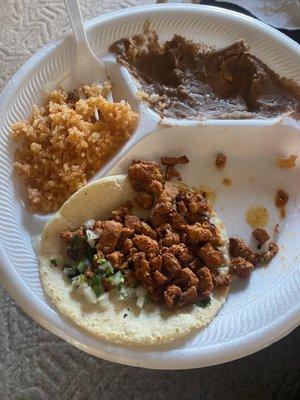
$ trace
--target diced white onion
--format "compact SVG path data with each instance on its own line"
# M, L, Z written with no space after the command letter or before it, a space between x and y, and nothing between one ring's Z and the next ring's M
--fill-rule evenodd
M79 285L78 289L85 297L85 298L89 304L96 304L98 299L92 288L86 283L83 283Z
M90 239L94 240L95 239L99 238L99 234L92 230L88 229L86 231L87 238Z
M98 297L97 301L100 305L104 306L105 304L106 306L108 301L109 295L108 293L104 293Z
M95 245L95 240L99 238L100 237L99 234L98 235L95 231L88 229L86 230L87 240L88 244L92 247L96 246Z
M115 274L108 278L109 282L113 285L116 286L122 283L124 283L124 278L121 272L122 271L119 271L115 273Z
M85 220L84 225L87 229L91 229L92 230L94 226L95 222L95 221L94 219L90 219L86 221Z
M119 290L118 292L117 299L118 301L122 301L126 299L134 296L135 294L135 290L133 288L129 287L122 286Z
M104 262L106 263L100 264L98 265L98 269L101 271L105 271L107 273L111 273L111 275L114 271L114 269L109 261Z
M81 274L71 279L71 283L73 287L76 287L81 285L86 282L86 278L84 274Z
M139 297L138 296L137 301L136 303L139 308L142 309L145 302L145 297L143 296L144 297Z

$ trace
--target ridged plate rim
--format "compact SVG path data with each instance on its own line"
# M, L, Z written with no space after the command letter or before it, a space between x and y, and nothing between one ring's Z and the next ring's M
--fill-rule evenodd
M217 364L235 359L257 351L279 339L288 333L299 324L300 314L300 305L280 318L252 334L245 336L222 345L214 345L204 349L198 348L177 350L175 355L166 353L155 358L147 356L147 352L144 353L144 360L135 360L133 349L131 356L112 355L107 352L104 345L101 349L93 347L87 334L87 340L83 343L80 332L75 328L68 327L68 332L65 332L59 324L60 316L52 310L36 296L16 273L0 242L0 257L1 263L0 267L2 283L24 310L39 323L47 329L85 351L108 360L131 365L162 369L175 369L200 367ZM136 7L130 9L113 12L93 19L85 24L89 31L105 20L113 20L130 15L148 12L156 14L158 7L171 12L178 9L184 11L191 10L199 12L214 12L229 18L238 18L265 32L272 33L276 39L300 55L300 48L298 44L273 28L251 18L238 13L210 6L188 5L164 5L159 5ZM63 37L45 46L26 62L8 83L0 95L0 109L6 108L10 100L10 94L42 59L55 52L55 49L70 35L66 33ZM233 122L226 121L225 126ZM241 121L242 126L246 121Z

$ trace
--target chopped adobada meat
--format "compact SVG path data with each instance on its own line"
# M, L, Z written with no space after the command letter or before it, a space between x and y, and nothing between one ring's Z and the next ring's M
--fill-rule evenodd
M167 166L174 166L178 164L185 164L189 163L189 159L185 156L181 156L179 157L162 157L161 160L162 165Z
M165 232L164 236L162 239L162 244L165 246L169 247L173 245L179 244L181 241L180 235L172 230L171 226L169 230L168 227Z
M190 268L186 267L186 268L181 269L176 280L176 284L180 284L180 287L184 287L187 288L192 286L196 286L197 287L199 283L199 280L195 274Z
M256 266L258 264L259 260L263 261L268 262L277 255L279 249L278 245L274 243L270 243L267 251L266 251L260 256L253 251L240 239L230 238L230 254L232 257L230 270L231 274L236 275L241 278L248 278L251 272ZM267 238L266 234L261 231L258 231L263 241Z
M175 167L171 165L172 166L167 166L166 169L166 179L178 178L176 179L181 180L181 175L179 171L177 171Z
M210 229L205 228L204 229L200 223L195 223L195 224L187 226L186 228L187 236L190 242L195 244L201 242L205 241L209 241L212 237L213 235Z
M217 274L219 275L212 274L214 288L222 288L230 286L232 281L232 277L230 273L226 273L228 274Z
M189 163L189 159L184 155L185 156L175 157L162 157L161 160L162 165L166 166L166 179L169 180L173 178L177 178L181 181L181 176L179 172L175 169L175 165L180 164L185 164Z
M130 215L133 207L133 203L130 201L126 201L126 202L120 205L118 209L114 210L112 213L112 219L116 221L117 222L123 222L124 219L126 215Z
M206 243L205 245L201 247L198 253L201 258L205 263L208 267L219 267L223 265L224 259L223 253L222 253L213 247L211 243Z
M72 230L68 229L62 232L61 233L60 235L63 240L67 243L71 242L75 236L76 237L80 238L84 237L84 233L83 228L80 228L74 231L70 231Z
M154 201L153 195L149 194L151 193L144 192L140 192L135 198L135 200L139 207L143 208L141 209L149 210L153 207Z
M187 208L184 202L183 201L179 201L177 204L177 210L180 215L185 215L187 212Z
M197 276L199 280L199 290L201 299L204 299L208 297L213 289L213 280L212 275L208 267L203 267L198 270L197 275Z
M197 301L198 297L198 293L197 288L196 286L191 286L184 291L183 291L179 297L177 305L178 308L186 306L193 304Z
M123 227L121 223L114 221L103 221L101 225L101 229L102 231L99 239L97 245L97 250L101 250L104 254L108 254L114 251L115 248L121 235Z
M167 283L168 279L168 278L159 271L157 270L155 270L153 274L154 281L159 285L163 285Z
M179 297L182 292L180 288L181 287L179 287L175 285L169 285L164 292L164 297L166 305L168 308L172 308L174 305L174 303L175 299Z
M131 239L127 237L123 242L122 249L123 254L125 253L129 253L133 247L133 243Z
M179 191L175 185L171 182L167 182L169 181L165 182L164 192L161 194L159 198L161 199L164 197L168 197L172 200L176 199L176 198L179 193Z
M273 243L270 243L268 250L261 255L263 256L261 256L264 261L267 262L271 261L277 254L279 251L279 246L275 243L271 242Z
M157 234L155 230L147 223L146 222L142 222L141 225L141 233L144 235L148 236L153 239L155 239L157 238Z
M106 255L106 259L112 264L113 268L117 269L118 268L121 266L123 262L124 256L120 251L115 251L111 253Z
M131 215L126 215L124 219L124 223L125 227L131 229L135 232L137 232L141 233L142 226L141 221L137 216Z
M251 263L254 267L258 264L259 260L259 256L253 251L246 244L243 240L235 238L230 238L230 245L229 252L230 250L230 255L234 258L240 257Z
M264 245L270 238L269 234L268 233L264 228L259 227L255 229L254 229L252 233L253 237L254 236L258 243L258 245Z
M243 258L241 257L236 257L231 260L231 265L230 270L233 275L237 275L240 278L244 279L249 278L251 272L254 268L254 265Z
M179 188L173 183L168 181L166 171L178 164L184 164L188 162L187 156L162 158L165 167L159 163L148 161L135 161L130 165L128 173L132 187L137 193L135 201L143 209L149 210L149 218L146 220L133 214L133 203L125 202L112 212L111 219L95 221L89 233L93 239L91 248L87 243L87 228L83 227L73 232L68 230L60 234L68 244L75 235L81 238L80 247L72 248L72 255L88 282L95 292L108 291L117 286L123 285L131 287L141 286L151 300L171 309L184 307L209 298L214 288L213 278L217 287L230 286L231 280L227 278L222 279L217 269L224 263L224 256L217 247L220 243L219 233L214 225L210 221L212 209L203 195L184 187Z
M176 256L182 266L186 266L193 262L194 261L194 257L189 250L189 249L186 244L182 243L181 243L177 245L172 245L168 250L168 251Z
M215 160L215 164L217 168L221 169L225 167L227 160L226 156L222 153L218 153Z
M162 184L163 180L162 170L160 164L156 162L150 161L134 161L128 170L128 175L132 186L134 190L138 192L143 191L153 193L157 193L157 184L161 190L163 186ZM155 185L152 184L155 183Z
M143 235L137 235L132 239L133 244L140 252L144 252L146 254L151 254L149 253L157 254L159 250L158 244L156 240L150 238L150 237Z
M171 253L164 253L162 257L162 270L165 275L170 277L171 279L175 277L180 273L181 269L182 268L180 263L176 257Z

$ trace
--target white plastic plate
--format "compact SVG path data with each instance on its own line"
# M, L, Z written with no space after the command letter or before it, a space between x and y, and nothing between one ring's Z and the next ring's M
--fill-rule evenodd
M299 167L289 170L281 170L276 167L276 158L300 153L299 125L289 120L246 121L211 121L207 122L185 121L163 121L135 98L136 86L125 69L115 64L112 56L107 53L108 46L119 38L141 32L144 22L148 19L164 41L177 33L218 47L225 46L242 37L249 43L252 52L279 73L299 82L300 49L297 44L272 28L244 15L213 7L171 4L150 6L128 9L98 17L86 24L90 42L96 52L106 63L115 86L113 95L116 100L126 98L140 114L140 123L136 132L121 150L94 179L107 174L124 173L133 158L159 159L161 155L187 155L192 163L181 168L184 180L194 186L207 185L216 189L216 208L230 235L250 240L251 229L245 221L245 211L254 204L267 207L270 216L267 228L271 233L276 223L280 224L279 242L282 252L268 267L256 269L248 282L240 282L233 287L223 309L206 329L166 346L142 348L113 345L97 339L74 325L57 312L44 293L39 279L37 259L32 246L32 238L39 234L49 217L33 215L26 211L21 200L20 189L14 178L12 165L13 153L9 138L11 124L28 116L33 104L41 102L45 88L54 88L65 78L74 60L73 38L67 36L44 47L21 68L8 84L0 96L0 227L0 277L3 284L24 310L45 328L85 351L108 360L131 365L163 369L181 369L213 365L241 357L263 348L286 334L300 323L300 277L299 273L300 255L300 208ZM284 188L290 195L286 219L282 222L274 205L274 195L277 188ZM229 160L224 172L217 171L213 165L216 152L224 152ZM226 177L232 180L232 186L224 186L221 181Z

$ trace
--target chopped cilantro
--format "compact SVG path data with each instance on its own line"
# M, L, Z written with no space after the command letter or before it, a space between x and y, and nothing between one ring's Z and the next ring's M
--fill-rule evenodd
M98 266L99 270L105 272L106 275L109 276L113 274L114 273L114 269L109 261L102 259L101 258L100 263L97 261L98 264L101 264Z
M91 286L98 285L98 287L101 283L100 279L102 278L98 275L94 276L92 279L91 277L88 281L88 284Z
M95 249L88 245L89 246L85 246L84 253L84 255L87 259L91 261L93 258L95 253Z
M197 302L197 305L204 308L208 307L211 303L211 298L209 297L205 299Z
M73 236L73 238L71 240L71 245L74 246L78 247L82 245L86 240L86 238L85 237Z
M97 297L98 297L104 293L104 290L101 283L101 276L97 275L93 276L95 277L89 279L88 282L88 284L92 289Z
M80 285L81 284L86 282L87 280L86 276L83 274L81 274L76 276L71 279L72 286L76 286L75 287Z
M98 297L104 293L104 291L102 287L103 286L97 285L92 285L91 287L97 297Z
M72 257L71 258L75 260L82 257L83 256L87 258L90 262L93 258L96 250L89 245L88 244L86 236L82 237L76 236L74 236L71 241L69 247L68 245L68 249L72 252L78 253L79 256Z
M84 272L86 268L86 264L82 261L80 261L77 265L76 267L79 272L82 273Z
M101 265L108 263L107 262L107 260L105 259L97 259L97 263Z
M124 283L124 278L121 272L122 271L119 271L117 272L113 275L109 277L108 276L108 280L112 285L117 286Z

